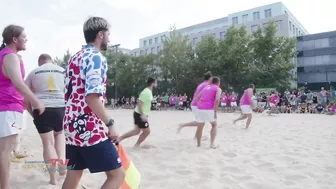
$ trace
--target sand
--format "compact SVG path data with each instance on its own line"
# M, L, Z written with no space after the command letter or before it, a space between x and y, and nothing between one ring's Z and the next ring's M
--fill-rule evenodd
M221 146L217 149L209 149L209 140L204 140L201 148L196 148L196 143L193 139L195 128L187 128L182 130L180 134L176 135L177 124L181 122L187 122L193 119L191 112L175 111L151 112L150 121L151 135L144 144L155 146L148 149L135 150L131 148L135 142L136 138L127 139L122 143L127 152L142 175L141 189L265 189L334 189L336 185L336 130L335 126L336 116L288 114L271 117L259 114L254 114L254 119L249 130L243 130L243 122L238 122L237 126L232 126L232 120L240 114L219 114L218 119L219 124L218 131L217 144ZM48 185L48 174L37 168L26 169L22 168L25 163L12 163L10 183L13 189L29 188L44 189L60 189L64 178L60 177L57 186ZM42 161L42 146L39 136L30 118L22 141L22 148L32 155L24 160L30 161ZM133 127L132 110L110 110L110 115L115 118L117 130L122 134ZM90 174L86 170L78 188L83 189L99 189L105 178L105 174ZM204 136L209 137L210 125L204 129Z

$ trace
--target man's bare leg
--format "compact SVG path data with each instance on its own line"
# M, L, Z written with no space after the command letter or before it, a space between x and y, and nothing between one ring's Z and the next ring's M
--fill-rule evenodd
M40 134L43 146L43 155L45 162L47 162L51 159L57 159L57 154L55 148L54 134L53 131L51 131L46 133ZM53 165L50 166L52 167L46 167L52 169L50 171L48 170L50 177L50 181L48 182L52 185L56 185L57 181L56 176L56 172L52 170L56 170L56 167Z
M82 174L83 174L83 170L68 170L66 174L66 176L64 182L62 186L62 189L77 189L77 187L81 178Z
M247 118L247 115L245 114L241 114L241 116L237 118L237 119L233 121L234 126L235 125L237 121L243 120Z
M102 189L119 189L122 182L123 182L125 175L123 168L119 168L114 170L108 171L106 172L107 178L105 182L101 188Z
M18 134L0 138L0 188L3 189L9 189L9 182L10 164L11 151L12 152L16 139L17 135Z
M197 123L200 125L198 125L196 133L197 147L201 147L201 143L202 133L205 123Z
M59 131L61 132L54 132L55 148L58 159L64 160L62 161L65 162L65 137L63 131ZM62 176L66 174L66 167L60 167L59 172L60 176L61 174Z
M142 129L139 129L137 125L134 126L136 127L132 130L122 135L118 138L118 142L121 142L123 140L134 136L140 134L141 130Z
M252 112L251 114L247 114L246 128L247 130L249 128L252 118Z
M210 142L210 148L216 148L215 144L214 143L217 133L217 121L215 121L211 123L212 128L211 129L210 133L211 137Z
M192 122L181 124L180 123L177 131L177 133L181 133L179 132L183 129L181 128L188 127L193 127L191 126L195 127L199 124L195 121L192 121Z
M139 137L134 147L139 147L142 142L149 136L150 132L150 128L144 128L146 129L142 129L141 128L142 132Z

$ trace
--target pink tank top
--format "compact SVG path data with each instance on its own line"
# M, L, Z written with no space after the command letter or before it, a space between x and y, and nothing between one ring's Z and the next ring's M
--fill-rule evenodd
M197 108L200 110L213 110L215 101L216 99L216 95L218 87L217 85L211 84L207 86L206 86L203 91L200 99L197 105Z
M22 95L17 91L11 81L7 78L6 78L2 72L2 69L3 59L5 55L13 53L11 49L7 48L5 48L0 51L0 92L0 112L9 111L13 111L23 113L24 109L24 99ZM24 66L21 57L18 55L20 62L21 74L23 80L25 75Z
M274 104L278 102L278 98L280 98L276 95L273 96L269 98L269 102Z
M192 103L191 101L191 106L197 106L197 103L196 98L199 93L208 85L209 85L208 81L205 81L203 82L197 86L197 87L194 93Z
M221 97L221 102L224 103L226 102L226 96L225 95Z
M250 105L250 102L247 90L245 90L240 100L240 105Z

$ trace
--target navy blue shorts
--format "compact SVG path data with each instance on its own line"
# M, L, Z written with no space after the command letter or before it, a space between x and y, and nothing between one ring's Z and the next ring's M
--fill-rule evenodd
M66 159L70 159L67 166L72 168L72 170L81 170L88 169L92 173L104 172L120 168L121 166L121 162L119 158L118 154L114 145L110 140L106 140L106 141L99 143L95 145L86 147L82 147L71 145L66 145Z

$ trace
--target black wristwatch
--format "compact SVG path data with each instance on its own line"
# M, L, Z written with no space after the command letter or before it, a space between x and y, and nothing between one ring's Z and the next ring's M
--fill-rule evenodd
M108 123L104 124L108 127L110 127L114 125L114 120L112 119L110 119Z

